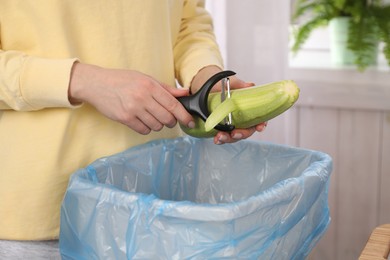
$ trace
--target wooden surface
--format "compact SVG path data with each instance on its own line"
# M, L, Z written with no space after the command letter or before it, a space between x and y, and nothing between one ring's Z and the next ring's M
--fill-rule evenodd
M389 256L390 246L390 224L385 224L375 228L368 240L367 244L363 250L359 260L387 260Z

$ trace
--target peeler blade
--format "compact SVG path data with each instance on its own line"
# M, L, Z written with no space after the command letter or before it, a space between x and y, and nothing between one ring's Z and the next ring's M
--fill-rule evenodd
M231 97L230 88L230 81L229 77L227 77L222 79L222 83L221 98L221 103L225 101L225 100L230 98ZM224 119L224 123L228 125L232 125L232 113L229 113L227 117Z

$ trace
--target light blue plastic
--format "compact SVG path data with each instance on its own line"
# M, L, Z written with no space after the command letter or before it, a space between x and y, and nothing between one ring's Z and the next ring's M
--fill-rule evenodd
M320 152L254 141L241 141L234 144L214 145L210 139L183 138L154 141L96 161L84 169L78 170L71 178L61 209L60 251L63 259L252 259L304 259L324 233L330 221L328 205L328 184L333 162L328 155Z

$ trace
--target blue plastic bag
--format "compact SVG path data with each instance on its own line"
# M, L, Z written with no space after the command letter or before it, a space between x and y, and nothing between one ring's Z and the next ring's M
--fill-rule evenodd
M331 158L324 153L262 142L246 141L218 146L213 144L210 139L182 138L154 141L96 161L84 169L80 169L72 175L61 209L60 249L63 259L251 259L304 259L324 233L330 221L328 205L328 186L332 165Z

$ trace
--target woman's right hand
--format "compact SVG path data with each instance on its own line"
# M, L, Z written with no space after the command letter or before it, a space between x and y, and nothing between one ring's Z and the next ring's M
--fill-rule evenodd
M83 102L87 102L96 108L102 114L111 119L126 125L140 134L148 134L152 131L159 131L165 126L171 128L176 125L177 121L191 128L195 126L192 116L184 108L176 98L177 97L188 95L188 90L174 88L161 83L149 76L139 72L131 70L107 69L96 66L76 62L73 66L68 95L70 102L74 104Z

